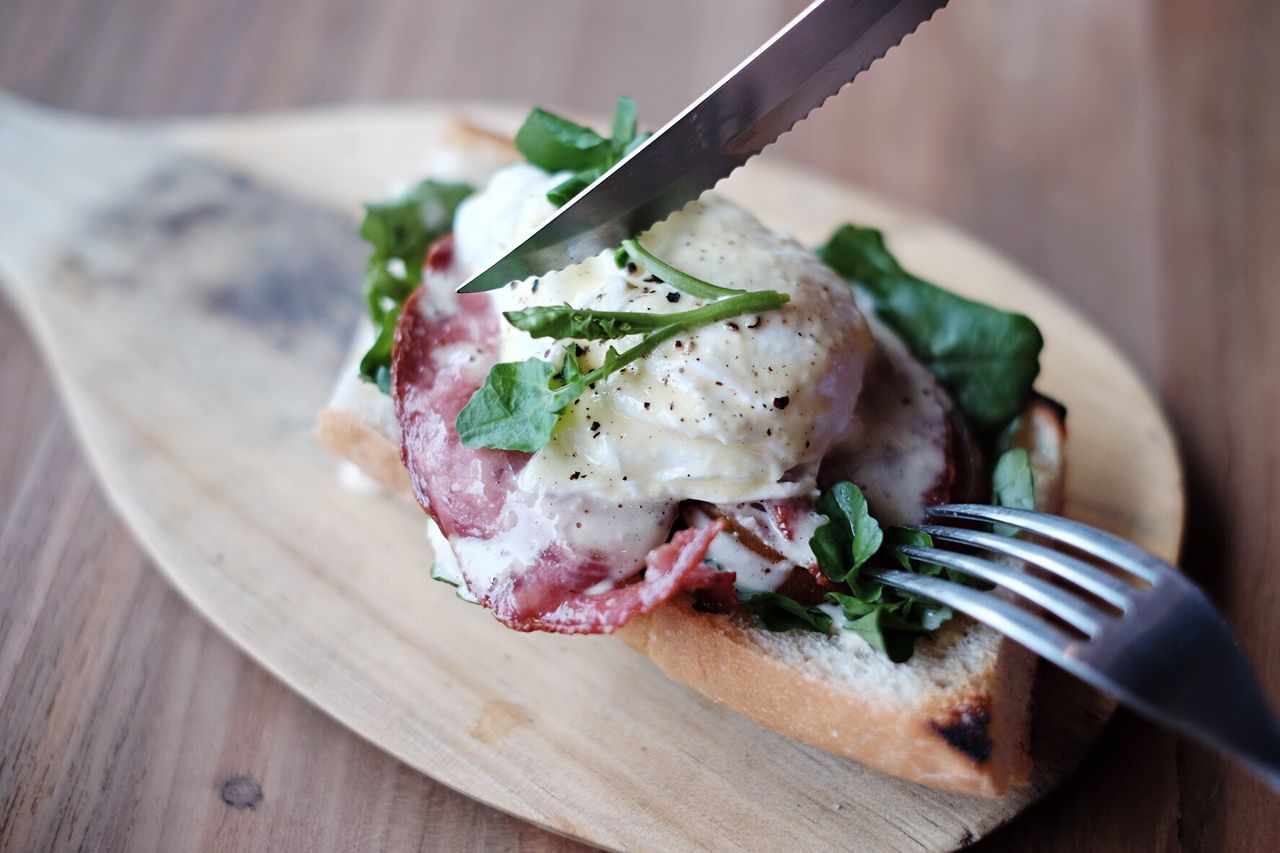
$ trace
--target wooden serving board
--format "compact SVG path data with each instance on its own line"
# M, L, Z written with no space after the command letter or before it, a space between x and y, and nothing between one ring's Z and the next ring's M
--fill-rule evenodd
M335 463L309 435L360 311L358 287L365 250L355 234L359 202L421 173L455 112L508 132L519 113L471 105L355 110L157 125L120 125L49 112L0 96L0 276L49 358L85 446L109 494L164 573L202 613L279 678L364 737L446 784L516 816L605 847L669 850L693 848L939 850L965 845L1015 815L1071 769L1110 714L1110 703L1046 665L1040 675L1033 786L999 802L937 793L776 736L664 678L643 658L610 638L515 634L428 578L429 553L419 513L385 496L357 494L338 485ZM722 186L773 225L814 244L845 219L882 226L907 267L971 295L1027 312L1039 322L1047 339L1041 388L1071 408L1067 514L1115 531L1171 559L1177 556L1183 520L1182 480L1170 432L1153 399L1115 348L1040 283L949 227L778 163L755 161Z

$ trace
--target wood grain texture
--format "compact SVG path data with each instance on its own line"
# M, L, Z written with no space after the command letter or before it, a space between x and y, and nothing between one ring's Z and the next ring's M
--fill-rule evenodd
M969 0L946 12L951 23L919 36L930 48L892 57L783 144L791 154L956 220L1010 254L1069 295L1121 343L1159 386L1183 438L1195 510L1186 563L1227 609L1275 702L1280 662L1273 625L1277 591L1274 515L1280 472L1272 424L1280 411L1262 353L1277 327L1277 124L1276 7L1267 1L1217 3L1085 0L1054 4ZM611 3L388 2L356 7L334 0L205 3L134 0L13 0L0 4L0 85L65 106L136 116L246 109L355 99L480 95L599 111L620 87L631 91L654 120L672 112L799 6L798 2ZM29 658L33 681L56 681L85 660L116 660L112 683L191 709L196 687L178 661L144 662L95 637L60 658L64 630L45 613L72 597L107 608L106 572L92 547L73 591L43 575L61 564L63 551L107 516L100 499L60 525L52 511L83 462L61 426L46 375L10 318L0 334L0 508L28 482L23 501L51 508L5 525L0 603L24 615L0 621L0 685L8 702L10 670ZM1194 750L1183 756L1184 811L1180 824L1171 737L1127 719L1061 792L982 844L990 850L1171 849L1242 850L1273 847L1278 810L1259 786ZM17 788L60 789L64 797L23 801L22 820L56 824L80 811L90 840L118 819L134 828L131 847L155 847L155 827L102 805L104 770L71 772L62 733L9 722L0 727L0 803ZM275 829L251 837L294 848L367 814L362 806L306 809L307 797L350 777L354 787L377 789L395 762L366 750L355 769L312 763L299 775L310 783L264 791L278 811L225 812ZM440 839L459 845L475 831L498 847L529 843L532 836L493 829L514 823L416 777L386 808L393 825L418 826L426 809ZM208 678L230 685L259 684L263 744L286 740L301 701L255 672L206 629L198 637ZM185 785L204 797L219 768L206 751L183 750L146 730L133 736L147 754L122 753L107 765L122 775L160 755L176 770L154 786ZM128 714L100 715L100 686L67 691L60 704L82 727L84 748L103 749L136 723ZM113 610L113 618L169 624L184 607L174 596L153 594ZM231 821L221 813L168 810L165 837L218 838L210 827ZM537 58L510 73L523 37L543 46ZM313 742L332 745L349 736L328 722ZM165 589L155 574L138 568L137 589ZM397 850L417 845L410 833L385 835ZM47 540L50 557L34 562L30 548Z
M1161 248L1169 296L1157 306L1170 340L1158 378L1187 450L1193 513L1204 520L1197 535L1188 537L1185 564L1220 604L1254 662L1273 707L1280 704L1280 649L1277 614L1280 609L1280 442L1275 426L1280 412L1280 210L1280 141L1280 5L1264 2L1224 2L1208 10L1195 3L1178 0L1162 5L1155 20L1164 109L1160 116ZM1185 842L1194 850L1267 849L1280 840L1280 800L1262 784L1196 745L1180 747Z
M304 850L373 848L434 851L516 849L559 852L579 846L457 795L372 747L284 688L235 649L187 606L150 566L102 497L61 414L47 373L11 312L0 316L0 383L7 401L23 401L0 409L4 435L25 437L0 448L0 686L0 848L8 850Z

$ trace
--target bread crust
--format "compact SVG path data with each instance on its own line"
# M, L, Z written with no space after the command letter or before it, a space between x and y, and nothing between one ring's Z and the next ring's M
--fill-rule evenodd
M625 642L650 657L665 674L762 725L793 738L891 774L938 789L972 795L1003 796L1011 786L1026 783L1031 767L1028 740L1034 657L1014 643L1002 642L991 665L967 679L964 685L902 702L867 696L851 685L832 683L772 654L757 639L759 632L738 619L696 612L686 598L631 621L617 633Z
M368 425L359 412L331 405L317 414L316 436L330 450L356 464L361 470L389 492L413 500L413 494L409 475L401 460L400 449L396 441Z

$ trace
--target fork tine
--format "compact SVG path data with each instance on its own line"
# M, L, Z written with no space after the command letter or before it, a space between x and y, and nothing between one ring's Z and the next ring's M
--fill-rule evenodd
M915 528L935 538L980 548L1014 557L1039 567L1076 584L1099 598L1125 612L1132 606L1134 588L1086 562L1023 539L976 530L929 525L920 525Z
M1070 650L1080 642L1046 620L994 595L938 577L933 577L896 569L871 568L863 566L862 575L886 585L937 601L984 623L1048 660L1073 672L1080 671L1079 662L1071 656Z
M1172 573L1162 561L1133 544L1113 535L1082 523L1039 512L977 504L944 504L927 507L925 511L929 516L1001 523L1021 528L1066 544L1104 560L1154 585Z
M995 583L1047 610L1075 627L1090 638L1101 628L1100 621L1105 615L1096 608L1072 594L1041 579L1012 568L975 556L924 546L898 545L893 549L914 559L939 565Z

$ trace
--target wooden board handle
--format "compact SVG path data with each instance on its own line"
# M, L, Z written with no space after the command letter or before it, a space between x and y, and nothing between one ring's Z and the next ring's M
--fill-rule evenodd
M53 110L0 91L0 220L6 224L0 231L0 280L11 293L40 285L57 250L76 243L75 230L83 226L94 209L99 208L152 173L171 151L158 135L144 127Z

